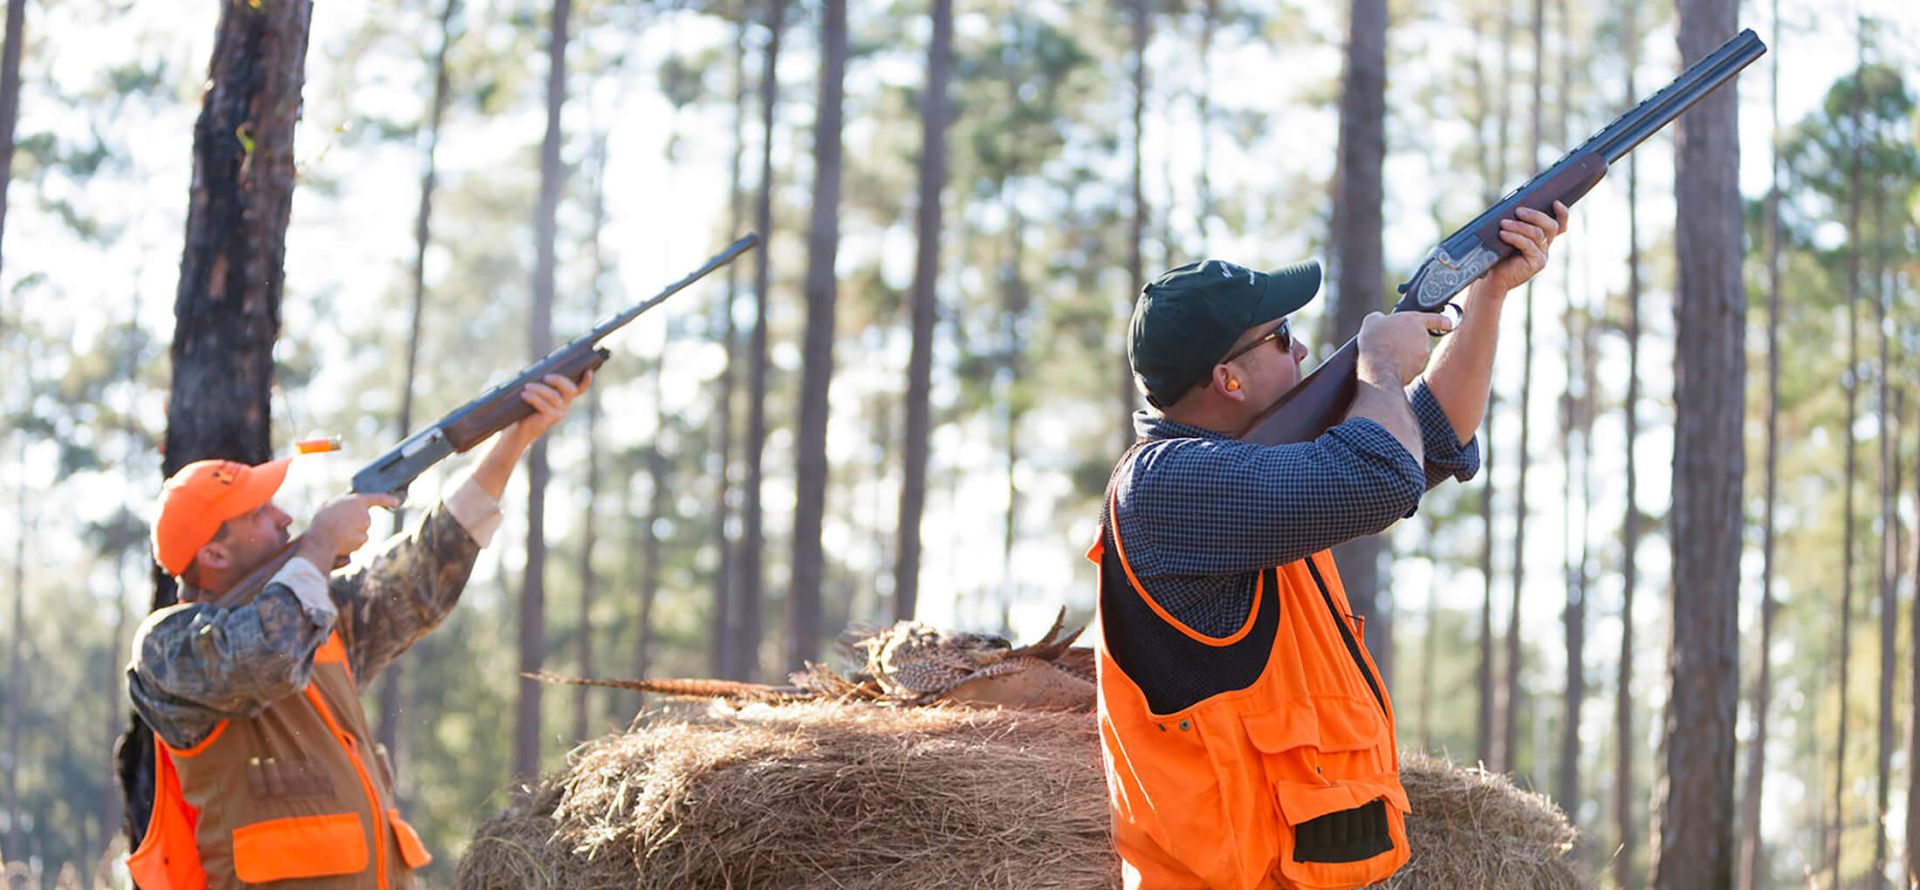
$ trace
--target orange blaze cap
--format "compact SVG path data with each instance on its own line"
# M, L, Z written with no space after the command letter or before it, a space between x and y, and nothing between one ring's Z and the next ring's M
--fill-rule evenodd
M156 560L171 574L179 577L192 562L200 548L213 540L224 521L247 514L269 502L283 482L291 458L283 458L255 466L227 460L204 460L188 464L165 481L159 501L159 514L153 526L153 544Z

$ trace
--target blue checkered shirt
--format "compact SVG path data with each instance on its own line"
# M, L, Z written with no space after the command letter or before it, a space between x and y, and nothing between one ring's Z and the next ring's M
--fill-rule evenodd
M1425 468L1377 422L1350 418L1309 442L1274 446L1244 444L1228 435L1141 412L1135 415L1136 433L1148 442L1136 448L1115 479L1115 512L1127 559L1136 577L1173 616L1200 634L1228 636L1246 622L1259 572L1379 531L1414 513L1422 493L1450 477L1466 482L1478 471L1480 460L1477 436L1463 445L1423 379L1412 387L1409 398L1424 439Z

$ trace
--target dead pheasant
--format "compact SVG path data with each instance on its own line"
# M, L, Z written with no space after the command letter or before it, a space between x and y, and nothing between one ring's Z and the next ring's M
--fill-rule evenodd
M609 680L562 677L545 673L524 675L548 683L603 686L680 697L776 702L806 699L861 700L909 707L944 702L1038 709L1087 711L1095 705L1092 649L1071 646L1082 630L1064 632L1064 608L1051 628L1037 643L1016 647L999 636L937 629L918 622L900 621L890 627L855 626L840 637L841 647L860 667L847 676L813 662L789 677L789 685L779 686L720 680L684 679Z
M550 684L592 686L637 691L682 698L720 698L769 702L792 701L816 697L814 690L795 686L776 686L718 679L643 679L631 680L569 677L540 671L521 673L523 677Z

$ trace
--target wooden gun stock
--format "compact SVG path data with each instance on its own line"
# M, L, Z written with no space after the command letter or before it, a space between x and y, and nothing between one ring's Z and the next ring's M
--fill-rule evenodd
M1252 422L1238 437L1242 441L1262 445L1290 444L1313 439L1346 417L1356 393L1358 347L1356 338L1348 341Z
M251 572L237 581L225 592L213 598L209 603L216 608L231 608L245 605L258 596L272 579L296 553L301 539L295 536ZM323 569L323 575L345 567L350 561L348 556L343 555L337 558L334 565Z

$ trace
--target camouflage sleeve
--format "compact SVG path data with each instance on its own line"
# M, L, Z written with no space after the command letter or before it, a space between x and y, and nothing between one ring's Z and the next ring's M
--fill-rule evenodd
M458 601L479 553L499 523L498 504L470 481L403 532L389 539L371 561L357 568L333 574L328 587L340 614L339 627L356 682L363 690L386 665L442 621Z
M304 689L310 679L314 655L334 626L335 610L323 594L322 576L303 560L296 560L247 605L222 609L200 603L183 603L150 614L135 633L128 672L129 692L136 711L170 745L182 749L201 742L222 720L255 716L273 701ZM312 595L300 596L295 587L310 586ZM304 571L310 578L294 578Z

